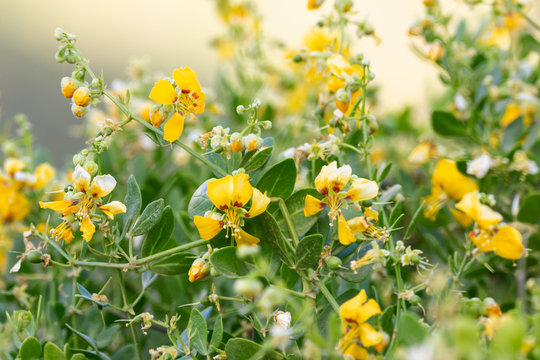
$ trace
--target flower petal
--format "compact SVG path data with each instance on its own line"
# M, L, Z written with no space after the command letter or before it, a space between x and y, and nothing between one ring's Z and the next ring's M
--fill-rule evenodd
M233 194L232 205L235 207L243 207L249 200L252 196L253 192L253 188L249 182L249 174L241 173L233 176Z
M384 339L383 334L377 331L368 323L364 323L360 325L360 338L363 346L368 347L376 345L381 343Z
M88 242L91 240L95 231L95 226L88 216L84 216L80 226L80 228L83 234L83 238Z
M245 232L244 230L240 229L240 231L235 233L235 240L237 244L237 246L252 245L253 245L257 244L260 240L260 239Z
M232 175L227 175L226 177L219 179L212 180L208 182L208 189L207 193L209 198L216 207L221 210L227 210L231 205L233 198L234 184Z
M308 217L314 215L318 213L327 206L327 204L320 200L310 195L306 195L305 199L304 216Z
M39 202L40 208L46 209L50 209L59 212L63 212L72 205L72 201L64 200L59 201L43 202L41 201Z
M338 220L338 238L340 243L344 245L348 245L354 242L356 242L356 238L353 234L346 221L343 215L344 214L340 214Z
M182 68L173 70L173 78L178 87L184 92L189 93L193 91L199 92L201 91L201 87L197 79L197 73L189 67Z
M72 179L76 188L78 191L86 193L88 190L90 184L91 176L84 168L79 165L77 165L72 175Z
M92 196L97 198L101 198L111 193L116 185L116 181L114 177L108 174L104 175L96 176L93 180L90 189Z
M347 193L346 198L351 201L362 201L371 199L377 196L379 188L377 182L362 178L357 178L359 179L354 180L351 185Z
M222 221L208 217L198 216L194 216L194 223L197 228L202 239L207 240L207 241L213 238L223 229L222 225Z
M113 219L115 214L124 213L127 211L126 207L122 202L118 201L113 201L109 203L104 205L98 205L98 206L102 212L103 211L110 219Z
M502 226L498 227L497 232L492 240L492 244L495 252L501 257L508 259L518 259L522 257L524 252L524 247L522 243L522 236L520 232L511 226L507 225Z
M175 112L168 121L164 124L164 140L171 142L171 143L177 140L181 135L183 131L184 125L184 118L179 112Z
M337 163L338 162L334 161L328 165L323 166L320 171L315 180L315 185L318 192L326 196L329 192L330 185L335 173L337 172Z
M159 104L173 104L177 98L177 94L173 85L169 81L165 80L160 80L155 83L150 93L149 98Z
M250 218L255 217L264 212L270 202L270 198L266 196L266 194L261 193L258 189L254 188L253 189L252 203L249 211L244 215Z

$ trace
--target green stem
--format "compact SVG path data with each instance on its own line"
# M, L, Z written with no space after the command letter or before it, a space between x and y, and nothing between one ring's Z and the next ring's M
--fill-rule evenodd
M339 312L339 305L335 299L326 287L323 282L324 281L320 281L318 284L318 286L321 291L332 307L338 314Z
M137 360L141 360L143 359L141 351L139 339L136 331L135 324L131 323L130 324L131 335L134 343L135 349L136 347ZM128 304L125 287L125 282L121 270L119 270L118 275L120 284L120 288L124 306L124 309L128 309ZM132 320L133 316L129 313L128 314L129 319ZM121 310L124 311L126 310Z
M289 212L284 200L276 197L271 199L272 202L278 202L279 207L281 211L287 226L291 235L293 243L295 248L298 246L299 240L297 232Z
M207 243L207 241L202 239L197 241L192 242L172 248L146 257L139 259L135 261L135 265L142 265L147 263L178 252L190 249L201 246Z

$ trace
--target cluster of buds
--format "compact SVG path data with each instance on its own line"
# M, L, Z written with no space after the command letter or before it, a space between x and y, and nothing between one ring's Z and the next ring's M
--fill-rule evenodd
M216 126L211 131L200 136L200 140L199 141L204 148L209 147L216 153L226 153L229 158L231 153L239 153L245 151L249 152L261 149L263 145L263 139L259 136L253 133L250 133L246 135L236 132L229 134L230 130L229 128L224 128L220 126Z
M94 160L94 156L93 152L92 152L87 149L83 149L83 150L73 156L73 162L74 166L80 166L86 170L92 176L96 174L98 170L98 164Z
M282 154L287 158L294 158L296 161L301 162L307 159L312 160L318 159L327 160L331 157L339 155L341 140L333 134L329 134L323 141L314 141L311 143L305 143L295 148L289 148Z
M400 240L396 242L395 249L397 257L399 257L402 266L420 265L422 258L420 255L422 251L417 249L413 249L409 246L405 247L404 242Z
M142 332L146 335L145 329L146 330L151 328L154 317L153 315L147 312L144 312L134 317L130 322L126 323L126 327L131 325L132 324L141 324L141 328Z
M101 94L102 82L96 79L89 83L85 80L86 72L85 63L75 46L76 39L74 35L65 33L62 29L58 28L55 31L55 37L61 44L56 56L56 60L61 63L65 61L71 64L76 64L76 67L71 76L62 78L61 83L61 90L62 94L65 98L72 99L71 111L75 117L79 118L83 116L87 113L89 105L96 105L99 101L99 95Z
M175 359L178 355L178 353L175 347L171 346L162 346L155 349L150 349L149 351L152 360L171 360Z

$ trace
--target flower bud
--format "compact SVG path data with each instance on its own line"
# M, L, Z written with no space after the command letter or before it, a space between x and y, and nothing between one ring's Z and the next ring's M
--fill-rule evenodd
M42 261L42 253L39 251L34 249L29 252L28 251L27 257L28 261L35 264L43 262Z
M345 13L349 12L351 9L353 5L353 1L351 0L336 0L334 4L335 9L340 12Z
M239 152L243 150L242 137L240 133L236 132L230 136L230 146L232 151L235 152Z
M344 89L345 88L340 88L336 93L336 99L341 103L345 103L343 104L349 103L350 99L350 92Z
M100 87L100 83L99 78L98 80L97 78L93 80L91 84L91 87L94 88L98 88Z
M259 98L255 98L252 103L251 106L255 108L259 108L262 104L261 100Z
M259 149L262 145L262 139L258 136L254 134L249 134L242 139L244 147L249 151L247 152L253 151Z
M72 98L76 89L78 88L78 85L72 78L68 77L63 77L61 81L61 91L64 97L67 98Z
M90 90L86 87L80 87L75 90L76 91L72 94L73 96L73 100L76 105L82 106L84 107L90 104L91 98L92 100Z
M270 130L272 127L272 122L270 120L266 120L261 122L262 125L264 130Z
M98 169L98 165L94 161L90 160L85 162L84 165L85 170L91 175L95 175L96 174Z
M162 107L158 105L154 105L150 110L150 116L149 114L151 124L155 127L159 127L167 118L167 114Z
M332 270L338 270L342 264L342 260L339 258L335 256L330 256L326 261L327 266Z
M67 60L66 59L63 48L62 48L56 52L55 55L55 59L58 63L62 63Z
M238 295L246 298L251 299L255 298L258 294L260 294L263 289L263 285L259 280L253 279L237 279L234 284L234 292Z
M296 63L299 63L303 61L303 57L299 54L297 54L293 57L292 61Z
M242 105L238 105L236 109L236 112L239 114L243 113L245 111L245 107Z
M201 259L196 259L192 264L190 268L188 273L190 282L194 282L198 280L204 279L210 272L210 266L205 260Z
M63 40L61 39L65 36L65 32L59 27L54 30L54 35L57 41Z
M73 156L73 163L75 166L78 165L83 165L85 161L85 156L81 155L83 154L78 153Z
M73 103L71 107L71 110L74 116L80 118L86 114L87 112L87 107L80 106L74 103Z
M418 295L414 295L409 299L409 303L414 306L419 304L421 300L419 296Z

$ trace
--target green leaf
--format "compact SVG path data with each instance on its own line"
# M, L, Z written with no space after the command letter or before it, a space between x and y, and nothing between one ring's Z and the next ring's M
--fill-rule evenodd
M456 118L455 116L448 112L440 111L433 111L431 119L432 125L435 132L441 135L446 136L462 136L466 135L466 129L463 123Z
M44 347L43 353L44 357L44 360L65 360L65 356L63 351L57 346L51 342L47 342Z
M110 360L110 358L105 354L99 351L96 341L91 337L73 328L68 324L66 322L65 326L73 332L82 338L86 343L92 347L97 355L101 358L105 360Z
M212 209L213 205L211 201L208 197L207 192L208 187L207 186L208 182L212 179L206 181L202 184L197 189L192 196L188 206L188 213L191 219L195 216L203 216L208 211Z
M392 166L392 162L389 162L382 170L379 174L377 181L379 183L383 181L388 175L390 172Z
M207 353L207 326L206 321L200 311L193 307L190 317L188 325L188 335L191 340L191 344L195 350L204 355L208 354Z
M229 246L217 250L213 252L210 257L210 261L213 267L222 275L228 278L237 278L246 275L249 271L247 264L242 260L237 257L236 251L236 247Z
M428 334L428 329L423 325L417 315L407 312L401 316L398 329L397 336L396 340L398 344L408 346L418 344L424 340Z
M380 321L382 330L388 334L392 334L394 327L394 322L396 310L396 305L392 305L392 306L387 307L383 312L380 317Z
M380 203L385 203L389 202L394 199L395 196L401 191L402 187L400 184L396 184L382 192L381 196L379 200Z
M212 332L212 336L210 342L210 346L212 347L219 348L222 340L223 338L223 322L221 314L218 314L218 315L215 320Z
M289 247L286 242L276 221L273 216L266 212L256 217L257 221L258 220L262 234L264 234L263 241L265 241L272 245L272 249L278 254L282 261L292 267L292 255L289 251Z
M88 358L84 355L85 354L78 353L76 354L74 354L71 358L71 360L84 360Z
M229 172L227 170L227 164L225 160L222 155L212 152L210 152L205 155L210 162L211 162L215 165L220 168L225 172ZM220 177L221 177L221 174L217 173L216 171L212 170L215 176Z
M305 196L310 195L320 199L321 195L314 189L302 189L293 193L285 202L290 215L297 231L298 236L302 236L309 231L309 230L317 221L319 214L308 217L304 216ZM284 231L289 231L280 210L276 210L276 219L280 227Z
M164 202L163 198L158 200L154 201L147 205L140 217L136 223L132 232L132 236L137 236L146 234L159 220L162 212Z
M192 253L186 252L181 252L183 253L178 253L168 256L150 264L148 267L151 271L157 274L169 276L183 274L188 272L195 257Z
M506 127L503 134L502 145L502 149L507 152L508 152L518 145L518 141L520 140L523 135L524 130L523 117L519 116Z
M373 272L372 265L367 265L362 267L356 271L351 270L349 266L344 266L345 268L340 269L336 272L338 276L345 280L350 282L357 283L361 282L367 279L371 274Z
M96 342L99 348L104 348L108 346L114 339L115 336L118 332L121 327L119 324L112 324L111 326L100 331L96 339Z
M107 306L110 304L108 302L104 302L95 300L92 298L92 294L80 284L78 283L77 282L77 286L80 293L75 295L77 297L84 298L95 303L96 304L103 307Z
M140 189L133 175L130 175L127 185L127 191L126 195L124 199L124 203L126 206L126 212L123 216L124 222L124 226L123 233L125 234L132 226L136 220L141 208L142 199Z
M141 250L142 257L146 257L171 248L176 244L171 235L174 229L174 215L170 206L166 206L161 215L161 217L157 223L152 227L145 238Z
M267 163L271 156L273 149L273 147L268 147L263 149L256 152L249 160L244 166L244 170L247 172L251 172L256 170L262 167Z
M29 337L24 340L21 346L19 352L19 357L23 360L39 359L41 355L42 349L40 342L34 337Z
M324 240L321 234L313 234L303 237L298 244L296 251L296 265L297 269L301 270L305 270L316 266L320 258L320 256L323 250Z
M278 352L272 351L265 352L262 346L252 341L246 339L240 338L231 338L227 343L225 347L225 351L228 360L278 360L283 358Z
M540 192L536 192L538 193L533 193L526 196L521 203L517 218L521 222L529 223L531 224L535 224L540 222Z
M289 158L277 163L265 172L257 183L256 188L269 197L279 197L285 200L292 194L296 182L297 170L294 160ZM278 204L270 204L268 208L268 212L272 212L277 208Z
M291 289L294 288L295 284L299 281L299 277L298 273L294 270L290 268L285 264L281 264L280 271L280 279L285 282L285 286Z

